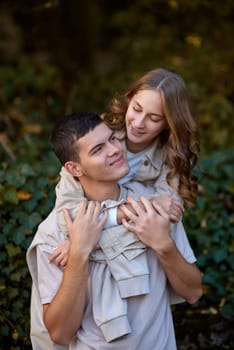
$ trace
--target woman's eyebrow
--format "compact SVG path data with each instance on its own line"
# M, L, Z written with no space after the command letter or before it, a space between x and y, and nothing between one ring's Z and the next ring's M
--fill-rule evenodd
M165 118L163 117L165 116L157 113L150 113L151 115L156 116L161 118Z
M152 113L148 113L148 114L156 116L161 118L165 118L163 117L165 116L157 113L150 112ZM137 104L138 107L142 109L143 108L140 103L136 100L134 100L135 104Z
M136 100L134 99L133 101L137 106L138 107L142 109L142 107L140 103Z

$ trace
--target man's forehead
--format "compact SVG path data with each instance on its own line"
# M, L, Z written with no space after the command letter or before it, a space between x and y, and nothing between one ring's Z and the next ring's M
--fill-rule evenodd
M112 134L113 132L103 121L102 123L98 125L92 130L91 130L79 139L78 142L80 150L86 151L87 152L97 145L106 142Z

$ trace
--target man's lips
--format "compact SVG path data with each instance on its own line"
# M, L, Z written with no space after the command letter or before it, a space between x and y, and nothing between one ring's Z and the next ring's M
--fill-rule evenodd
M119 166L124 164L125 162L125 157L121 156L119 157L112 162L111 161L110 166Z

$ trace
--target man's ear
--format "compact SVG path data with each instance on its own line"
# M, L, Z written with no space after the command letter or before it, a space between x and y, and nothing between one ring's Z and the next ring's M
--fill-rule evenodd
M83 174L82 170L79 164L71 161L69 161L64 164L64 168L74 177L81 177Z

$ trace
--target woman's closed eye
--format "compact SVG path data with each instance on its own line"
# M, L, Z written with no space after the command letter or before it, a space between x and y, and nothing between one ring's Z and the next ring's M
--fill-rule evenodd
M138 113L142 111L139 107L140 106L134 106L132 107L135 112L139 112Z
M150 118L153 122L158 123L162 121L163 117L155 116L156 115L151 115Z

